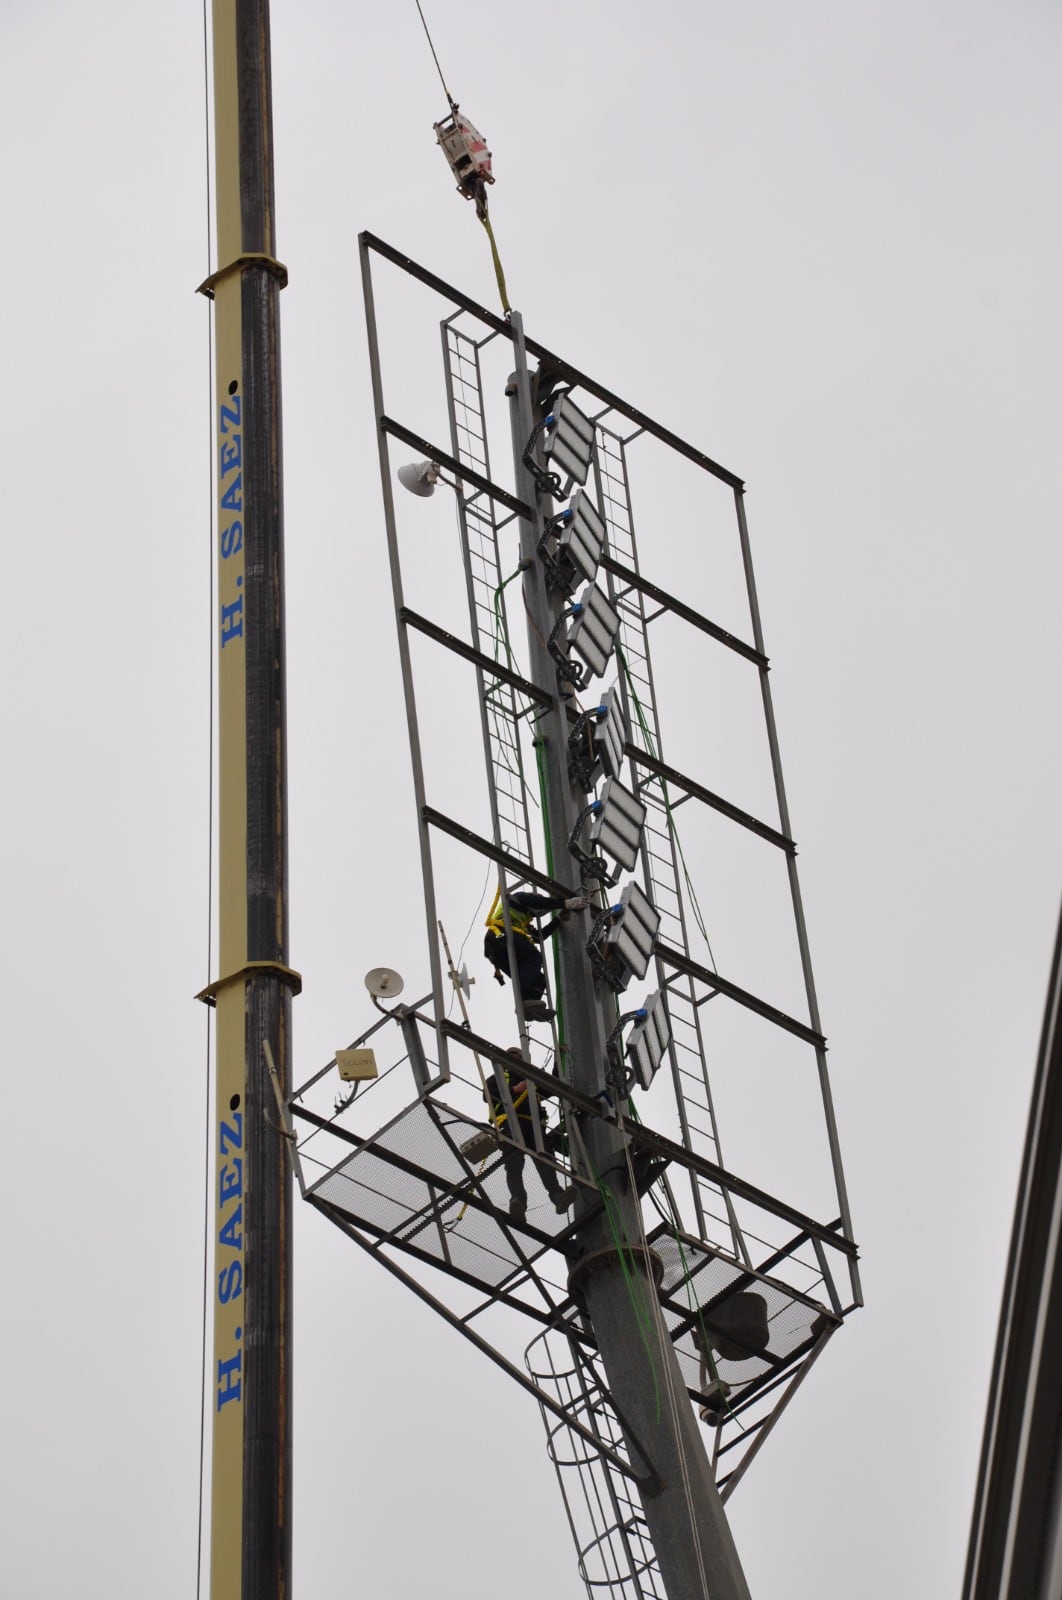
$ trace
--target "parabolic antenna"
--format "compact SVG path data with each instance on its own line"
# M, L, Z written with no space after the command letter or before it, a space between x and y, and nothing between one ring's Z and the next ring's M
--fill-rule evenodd
M388 967L378 967L370 970L365 976L365 985L370 994L377 998L388 998L400 995L404 987L404 980L395 970Z

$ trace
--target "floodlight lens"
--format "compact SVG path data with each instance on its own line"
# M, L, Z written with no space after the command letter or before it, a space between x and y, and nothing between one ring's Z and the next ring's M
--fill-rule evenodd
M543 446L543 454L550 463L581 484L585 484L592 455L594 431L592 425L566 393L560 397L547 424L549 430Z
M563 514L564 526L558 537L558 550L564 551L580 576L589 583L594 577L599 564L605 536L604 524L595 506L583 489L576 489L568 510Z
M597 845L627 870L632 870L636 863L647 809L614 778L608 778L600 800L594 808L595 818L591 831L591 842Z
M568 644L582 659L591 675L602 675L614 648L620 621L618 614L605 595L592 583L587 586L573 610L575 620L568 637Z

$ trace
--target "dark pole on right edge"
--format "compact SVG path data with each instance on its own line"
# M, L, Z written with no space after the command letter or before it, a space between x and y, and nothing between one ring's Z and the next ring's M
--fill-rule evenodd
M624 1419L633 1459L642 1465L651 1485L640 1490L643 1507L669 1600L751 1600L747 1584L658 1301L651 1259L644 1247L639 1200L630 1183L626 1140L614 1123L597 1117L584 1119L580 1129L598 1182L611 1196L603 1212L581 1225L577 1200L575 1241L578 1258L570 1284L589 1316L618 1415ZM556 875L563 879L572 831L585 802L568 777L568 719L546 643L564 604L549 591L537 552L546 517L536 483L522 459L539 415L526 362L521 317L514 312L511 319L518 367L508 385L517 495L536 510L534 522L521 521L521 545L532 679L554 697L554 708L538 724L548 811L546 822ZM585 1096L594 1100L605 1091L605 1044L613 995L595 979L585 947L589 924L584 913L557 930L559 996L570 1081Z

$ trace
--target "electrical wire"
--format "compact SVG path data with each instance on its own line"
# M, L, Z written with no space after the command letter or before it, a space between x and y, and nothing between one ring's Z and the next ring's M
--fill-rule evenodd
M519 565L493 592L493 605L497 625L495 635L495 661L499 660L498 651L499 643L504 646L507 662L511 670L515 670L515 663L509 640L507 626L501 606L501 598L505 589L524 569Z
M206 982L211 982L213 958L214 782L214 583L215 551L213 462L214 456L213 419L215 381L213 351L213 307L208 301L207 350L209 440L208 449L208 590L209 596L208 653L208 769ZM210 1255L212 1120L212 1024L209 1008L206 1015L204 1139L204 1183L201 1346L199 1402L200 1419L197 1527L196 1598L200 1600L202 1585L205 1481L207 1359ZM207 274L211 265L212 184L210 138L209 17L207 0L203 0L203 38L206 192L206 240Z
M481 914L482 906L487 894L492 874L494 870L494 863L488 863L487 871L475 913L461 942L456 962L454 966L454 971L459 972L466 944ZM447 1009L447 1017L451 1016L456 1002L457 994L456 986L452 986L452 991L449 1005Z
M717 965L710 939L684 855L680 835L674 819L674 810L670 803L666 782L661 778L660 783L665 812L678 856L695 921L708 950L713 967ZM633 683L632 677L623 651L617 646L617 653L644 739L650 754L659 759L658 752L643 708Z
M657 1422L661 1417L661 1405L657 1369L653 1351L651 1315L647 1313L636 1288L636 1280L628 1264L627 1255L633 1256L620 1216L616 1199L591 1160L592 1175L599 1193L638 1330L649 1364L656 1402Z

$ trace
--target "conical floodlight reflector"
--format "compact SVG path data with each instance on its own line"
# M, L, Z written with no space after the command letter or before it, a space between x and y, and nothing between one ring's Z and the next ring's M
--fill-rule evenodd
M433 494L438 477L438 466L433 461L425 460L418 463L408 463L398 468L397 475L399 481L405 488L418 497L428 497Z
M768 1347L770 1335L767 1302L763 1295L754 1291L740 1291L730 1295L720 1303L703 1312L701 1319L710 1342L722 1359L734 1362L745 1362L764 1352ZM704 1346L699 1327L695 1332L695 1343Z

